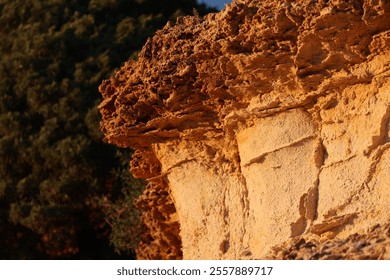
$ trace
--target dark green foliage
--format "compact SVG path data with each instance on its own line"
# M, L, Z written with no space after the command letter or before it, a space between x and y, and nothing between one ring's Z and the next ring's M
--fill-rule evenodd
M132 200L143 190L143 183L131 178L128 172L129 151L117 149L103 143L99 127L100 116L96 107L101 101L97 88L101 81L113 74L114 69L130 57L134 57L149 36L168 21L180 15L190 14L195 6L201 14L206 11L204 6L198 6L195 0L132 0L81 0L77 1L55 0L0 0L0 51L1 55L0 66L0 258L23 259L50 258L118 258L109 244L109 236L116 252L123 252L125 257L131 257L136 241L138 216L132 206Z

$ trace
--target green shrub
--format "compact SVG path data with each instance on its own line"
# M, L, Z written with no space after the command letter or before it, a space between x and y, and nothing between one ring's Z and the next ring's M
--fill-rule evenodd
M2 29L0 41L0 157L0 258L24 259L45 258L116 258L121 257L113 251L124 253L122 257L132 257L136 239L138 215L132 206L132 202L142 191L144 184L132 178L128 172L128 163L132 151L118 149L102 142L102 135L98 128L100 119L97 106L101 101L97 88L102 79L108 78L128 57L134 57L149 36L175 16L192 13L193 7L200 7L200 12L205 12L204 6L197 6L195 0L156 1L146 0L83 0L77 1L55 0L0 0L0 25Z

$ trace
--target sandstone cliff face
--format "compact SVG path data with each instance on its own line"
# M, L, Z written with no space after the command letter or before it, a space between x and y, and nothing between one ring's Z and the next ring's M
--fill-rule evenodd
M138 202L144 210L145 235L138 251L138 258L238 259L288 256L269 253L284 244L305 238L319 244L369 235L375 225L385 229L390 217L390 2L386 0L342 1L335 0L259 1L242 0L234 2L222 12L201 18L196 16L180 18L175 24L170 23L146 43L137 61L128 61L111 79L104 81L100 87L104 100L99 108L103 116L102 127L107 142L137 149L132 164L132 174L150 181L148 189ZM389 242L377 242L382 251L371 258L389 257Z

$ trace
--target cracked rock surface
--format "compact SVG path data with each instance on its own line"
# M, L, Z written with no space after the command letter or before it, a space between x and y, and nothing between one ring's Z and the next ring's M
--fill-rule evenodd
M390 220L390 3L386 0L339 1L335 0L260 1L236 0L223 11L200 18L196 16L179 18L176 23L169 23L144 45L137 61L128 61L111 79L103 81L99 89L104 99L99 108L103 117L101 125L107 142L123 147L136 148L131 167L132 175L149 180L149 187L136 204L143 210L144 235L137 252L140 259L233 259L290 258L284 253L294 241L311 240L312 250L320 252L321 244L329 244L326 250L336 250L340 243L347 244L352 236L364 234L370 238L370 229L386 227ZM389 258L389 242L373 242L374 249L365 251L367 258ZM321 258L321 254L304 251L299 258ZM351 250L347 258L353 258L361 249Z

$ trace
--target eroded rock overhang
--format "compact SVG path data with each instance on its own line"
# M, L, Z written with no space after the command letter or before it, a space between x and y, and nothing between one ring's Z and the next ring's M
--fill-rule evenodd
M122 147L132 147L137 150L131 168L133 175L150 181L149 189L138 202L145 208L144 221L150 232L138 251L140 258L179 258L196 259L229 259L262 258L274 246L294 237L308 235L320 239L341 238L370 227L388 222L390 217L390 137L389 133L390 99L390 1L300 1L235 1L222 12L201 17L182 17L175 23L169 23L145 44L137 61L128 61L111 79L103 81L99 89L104 99L99 108L103 117L101 125L106 141ZM164 191L164 199L157 203L160 191Z

